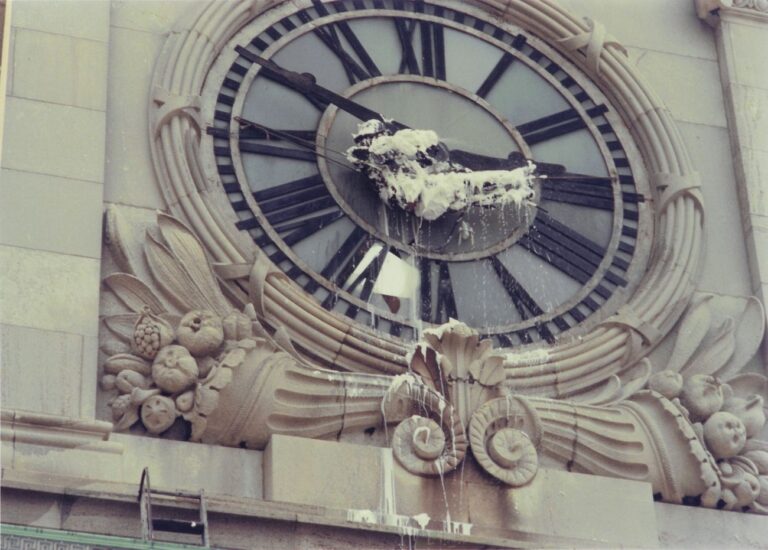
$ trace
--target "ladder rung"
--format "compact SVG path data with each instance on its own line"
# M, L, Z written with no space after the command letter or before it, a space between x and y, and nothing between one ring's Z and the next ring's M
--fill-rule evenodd
M152 522L153 529L159 531L191 534L202 535L204 532L204 526L201 522L193 521L188 521L168 519L154 519Z

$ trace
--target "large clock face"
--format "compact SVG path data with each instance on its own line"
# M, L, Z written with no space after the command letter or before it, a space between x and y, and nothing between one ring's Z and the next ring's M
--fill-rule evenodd
M574 335L600 321L626 301L643 271L652 230L648 188L641 163L623 125L604 96L579 71L535 37L457 3L357 0L348 2L293 2L268 11L237 34L213 66L204 89L209 127L202 143L238 218L237 226L283 271L326 309L400 338L414 339L424 326L458 318L505 346L517 346ZM531 159L534 164L533 197L524 205L475 205L428 220L382 200L374 183L345 156L362 121L377 117L394 121L401 127L435 131L448 152L458 158L483 159L481 168L508 167L510 159Z

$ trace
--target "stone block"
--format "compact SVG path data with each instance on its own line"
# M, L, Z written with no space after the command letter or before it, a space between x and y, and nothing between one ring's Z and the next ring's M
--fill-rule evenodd
M589 541L589 546L655 547L657 543L655 514L651 486L645 483L552 470L540 469L536 476L528 485L517 488L491 488L486 484L467 484L471 514L470 521L475 532L488 530L500 534L504 531L525 535L541 535L548 545L570 545L577 541Z
M362 524L374 523L396 526L414 535L422 528L472 536L522 542L527 546L609 546L652 547L656 545L656 528L651 486L645 483L542 469L528 486L510 489L486 475L470 471L475 467L470 457L459 470L443 477L418 477L405 471L392 459L391 450L274 435L265 452L265 499L345 510L350 521Z
M116 28L112 30L109 59L112 70L109 86L110 103L107 114L106 150L109 160L105 169L105 200L110 202L165 210L165 204L155 179L150 153L148 134L148 108L153 66L163 43L163 37L145 32Z
M768 540L768 519L764 516L753 514L715 510L662 503L656 503L655 507L659 536L659 548L763 548Z
M64 3L60 0L36 0L15 2L13 8L10 12L11 19L10 23L12 27L22 28L106 42L109 37L109 9L110 3L99 0L68 0Z
M699 21L695 16L693 3L686 0L644 0L640 2L593 0L559 0L559 4L578 16L588 16L597 20L604 25L608 32L626 46L671 53L697 58L716 60L717 56L711 29Z
M8 97L6 102L2 167L101 183L104 176L104 154L105 114L98 111L19 98Z
M190 491L204 490L210 494L230 495L242 498L262 499L262 452L250 450L159 439L122 434L112 434L110 441L122 444L124 449L121 472L114 472L112 480L119 479L126 483L138 483L144 466L150 468L151 483L154 488L175 489Z
M4 408L41 412L57 415L79 417L81 413L81 377L83 365L83 336L75 334L49 331L4 324L0 324L0 350L2 354L2 382L1 395ZM91 386L88 391L95 394L95 386Z
M750 216L768 216L768 188L765 184L768 179L768 152L745 147L739 151L736 161L741 167L742 179L738 186L740 190L743 211Z
M99 259L101 254L102 186L96 183L58 177L32 172L2 169L0 173L0 202L3 206L3 214L0 218L0 243L8 245Z
M733 102L734 118L737 126L739 147L743 149L753 149L768 152L768 110L768 89L731 84L729 92Z
M33 527L57 529L61 528L61 503L59 497L42 493L10 489L3 489L2 512L3 521L12 524L19 524ZM9 505L5 506L7 501Z
M628 48L631 62L636 66L650 87L664 103L677 121L724 127L727 125L724 109L723 95L720 80L718 63L714 60L702 59L632 48Z
M697 124L680 123L679 128L690 155L694 167L700 173L705 211L705 252L698 286L700 290L715 292L720 294L749 295L751 284L747 261L747 255L742 228L742 217L739 207L738 192L727 129Z
M393 499L394 484L391 449L346 444L285 436L273 435L264 453L264 498L268 500L320 506L331 508L373 511L380 510L384 501ZM389 475L389 482L383 483L384 475Z
M97 336L99 284L99 260L7 246L0 246L0 263L3 267L3 275L0 281L0 321L8 324L81 335ZM39 355L32 364L37 364L47 361L56 360L55 356L51 358Z
M768 56L761 54L768 42L768 28L764 25L755 25L748 23L738 23L730 21L727 25L732 55L733 68L731 70L731 76L739 84L768 90Z
M198 0L189 0L182 2L169 2L162 0L145 0L141 1L131 0L115 0L111 3L111 16L110 23L113 28L113 33L116 28L130 29L158 34L163 34L170 30L180 17L186 14L195 12L205 3Z
M107 44L104 42L24 29L15 29L14 57L12 61L13 85L10 95L19 97L98 110L105 110L106 106Z

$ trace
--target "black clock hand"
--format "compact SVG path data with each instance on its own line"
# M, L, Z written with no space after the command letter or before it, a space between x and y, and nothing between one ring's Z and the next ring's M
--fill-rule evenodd
M513 152L506 158L500 158L483 155L461 150L455 149L450 151L450 161L457 164L474 171L495 170L511 170L522 167L527 165L529 161L525 156L518 152ZM536 173L539 175L559 175L565 173L565 167L561 165L541 162L532 160L536 166Z
M308 73L298 73L281 67L273 61L261 57L238 45L235 50L245 58L252 62L260 65L265 76L289 87L301 93L332 104L354 116L362 121L377 120L384 122L390 129L396 131L409 128L408 126L393 120L386 119L383 115L317 84L314 76ZM459 150L451 150L443 145L444 149L449 153L450 160L474 171L483 170L510 170L527 165L528 160L519 153L513 151L507 159L500 159ZM537 171L540 175L564 173L565 168L560 165L543 163L537 163Z
M329 161L348 169L354 169L346 160L346 156L342 153L326 147L324 149L329 152L334 153L344 159L345 163L317 151L316 145L313 141L307 140L295 135L289 131L274 129L235 115L234 120L243 126L249 127L260 130L264 133L265 140L276 138L293 143L299 146L312 151L319 156L321 156Z
M384 122L396 131L408 127L398 122L386 119L379 113L317 84L313 75L306 73L302 74L285 69L274 62L252 53L241 46L237 46L236 51L246 59L261 66L263 74L267 77L301 93L332 104L363 121L375 119Z

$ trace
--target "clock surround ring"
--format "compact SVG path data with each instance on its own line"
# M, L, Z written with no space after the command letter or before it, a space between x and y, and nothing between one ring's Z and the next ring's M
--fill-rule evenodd
M592 27L547 0L511 1L475 0L467 8L511 22L549 42L595 81L612 101L642 151L659 198L658 225L652 259L638 289L615 318L595 328L575 342L563 342L548 349L546 363L529 373L527 368L509 370L511 384L521 390L544 391L560 396L577 393L629 368L668 332L682 313L694 289L693 282L701 260L703 213L701 198L695 188L698 181L672 117L649 90L619 48L605 44L597 55L588 56L581 37L590 35ZM201 128L199 94L213 56L253 17L267 13L277 2L245 2L234 6L213 2L191 16L169 38L161 54L154 76L150 113L150 145L156 176L171 211L191 226L217 263L242 263L254 258L253 245L231 228L232 216L215 179L208 176L199 154ZM398 372L404 367L404 346L399 342L344 322L310 302L289 281L267 277L262 303L256 304L270 323L284 325L299 345L324 361L335 362L339 367L363 371ZM642 349L631 349L634 334L641 333L644 338ZM234 283L230 283L235 300L245 298ZM666 193L660 185L674 182L674 193Z

